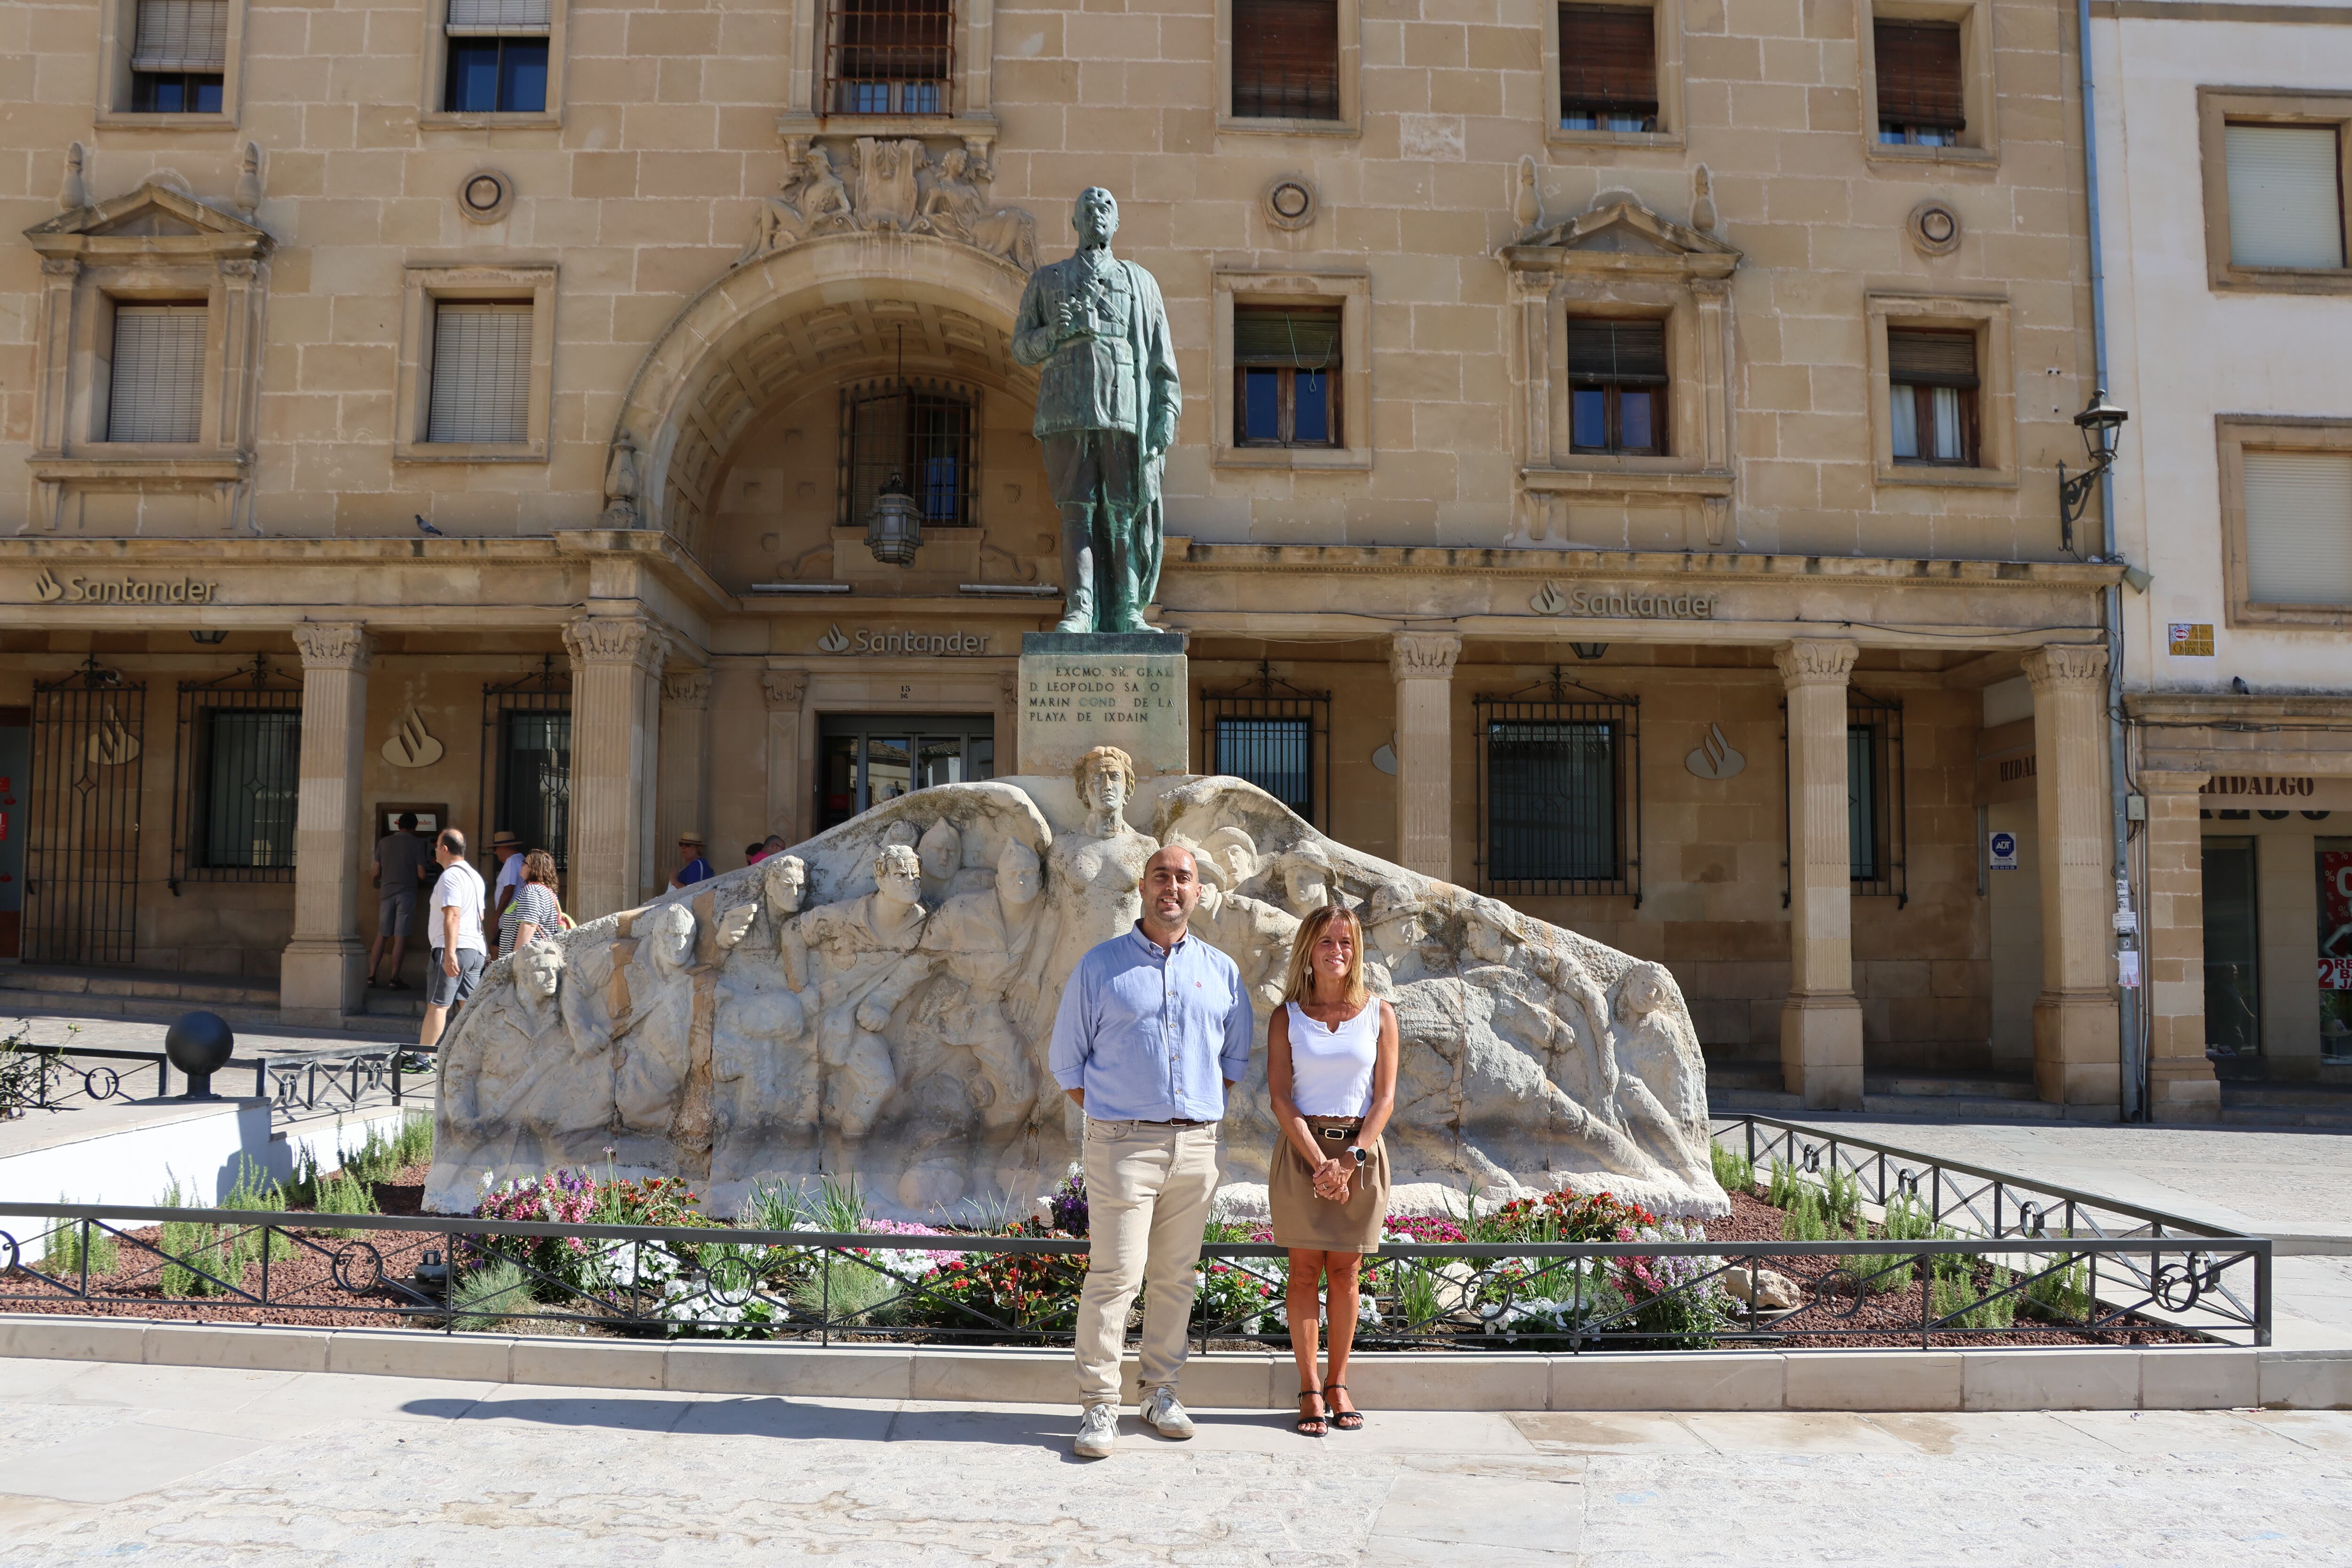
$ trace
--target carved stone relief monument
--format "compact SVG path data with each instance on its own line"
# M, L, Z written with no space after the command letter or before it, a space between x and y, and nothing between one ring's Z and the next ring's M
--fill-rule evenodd
M1195 847L1208 885L1193 929L1240 964L1257 1011L1259 1049L1226 1118L1225 1196L1244 1213L1261 1205L1272 1131L1265 1110L1264 1035L1300 911L1336 897L1364 917L1371 987L1399 1010L1403 1054L1392 1144L1398 1205L1407 1210L1562 1188L1612 1191L1672 1215L1720 1215L1728 1205L1710 1174L1704 1062L1672 974L1455 886L1420 876L1326 838L1263 792L1237 779L1144 774L1124 752L1104 746L1065 773L933 787L894 800L767 861L587 925L492 964L446 1045L428 1206L467 1212L484 1183L577 1163L686 1177L725 1213L756 1178L854 1177L880 1210L926 1217L974 1199L1026 1205L1054 1184L1076 1153L1077 1114L1044 1068L1060 986L1087 948L1127 928L1139 912L1135 878L1155 847L1178 841Z

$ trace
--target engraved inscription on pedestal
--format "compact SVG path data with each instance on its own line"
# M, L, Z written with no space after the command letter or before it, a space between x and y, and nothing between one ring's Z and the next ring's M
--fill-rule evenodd
M1188 771L1187 665L1181 636L1097 636L1032 634L1024 637L1020 667L1021 698L1018 740L1020 765L1024 773L1063 773L1097 745L1116 745L1129 754L1145 777Z

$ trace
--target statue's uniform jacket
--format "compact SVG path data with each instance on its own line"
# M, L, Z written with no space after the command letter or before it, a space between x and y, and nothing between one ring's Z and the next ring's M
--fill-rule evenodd
M1157 450L1172 439L1181 392L1165 311L1155 279L1139 266L1084 250L1067 259L1040 268L1029 280L1021 304L1013 344L1013 357L1022 364L1041 367L1034 431L1038 437L1108 429L1152 438L1146 445ZM1059 306L1066 299L1079 303L1092 332L1057 346ZM1149 385L1149 407L1138 407L1139 383Z

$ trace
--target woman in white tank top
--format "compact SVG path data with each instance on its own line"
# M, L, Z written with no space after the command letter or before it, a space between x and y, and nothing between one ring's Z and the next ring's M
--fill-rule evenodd
M1290 1250L1286 1311L1302 1384L1297 1429L1307 1436L1360 1428L1364 1419L1346 1395L1344 1380L1359 1310L1359 1276L1363 1257L1379 1249L1391 1182L1382 1132L1392 1110L1399 1054L1398 1026L1391 1005L1370 996L1363 981L1361 922L1344 906L1328 905L1308 913L1294 939L1282 1009L1269 1021L1267 1079L1280 1142L1270 1155L1268 1189L1275 1243ZM1328 1323L1328 1373L1318 1376L1318 1316ZM1318 1299L1328 1279L1328 1311Z

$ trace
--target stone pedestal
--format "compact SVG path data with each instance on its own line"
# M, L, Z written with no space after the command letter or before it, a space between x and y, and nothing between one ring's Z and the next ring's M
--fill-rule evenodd
M1775 658L1787 690L1791 954L1790 992L1781 1015L1781 1054L1787 1089L1801 1096L1807 1109L1860 1110L1863 1097L1864 1047L1861 1008L1853 986L1848 756L1848 677L1859 651L1852 642L1806 640L1785 645Z
M2147 803L2147 849L2148 874L2143 909L2145 961L2144 1004L2149 1012L2149 1107L2154 1121L2218 1121L2219 1088L2212 1062L2207 1058L2200 791L2210 774L2144 771L2137 777Z
M2106 747L2106 650L2099 645L2050 645L2022 661L2034 698L2038 837L2042 889L2043 987L2034 1007L2035 1078L2039 1097L2045 1101L2080 1107L2115 1108L2120 1104L2119 1025L2113 971L2115 889Z
M1191 771L1185 642L1181 634L1030 634L1023 637L1019 675L1021 704L1016 743L1019 767L1026 775L1066 774L1083 754L1098 745L1115 745L1129 753L1142 777Z
M305 667L296 835L295 919L291 941L281 960L280 1010L288 1022L336 1026L345 1014L362 1012L366 947L358 935L362 861L375 838L362 825L361 795L369 641L361 625L303 623L292 632Z

